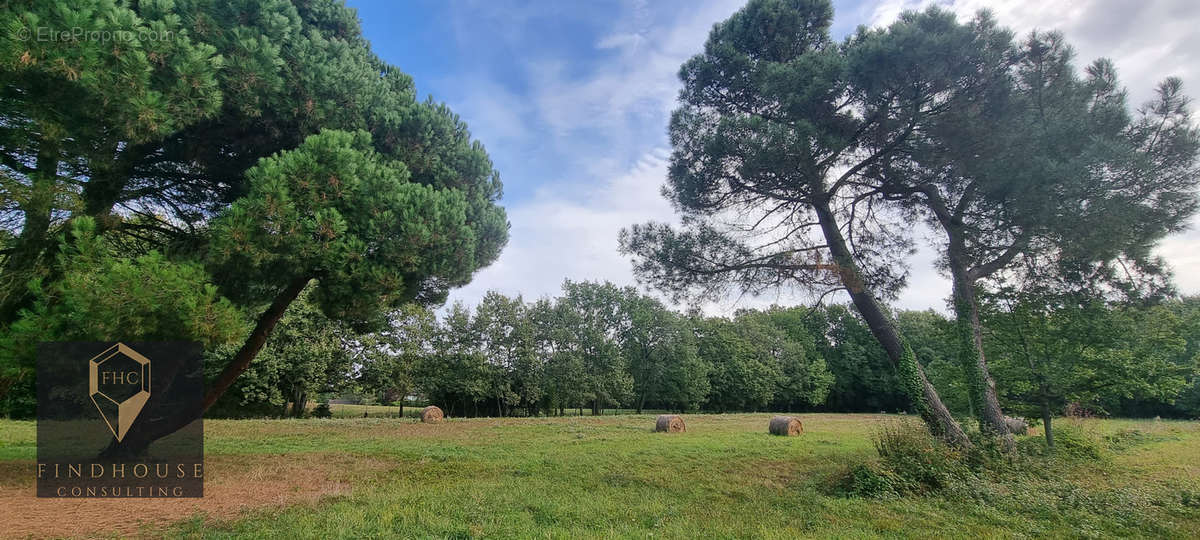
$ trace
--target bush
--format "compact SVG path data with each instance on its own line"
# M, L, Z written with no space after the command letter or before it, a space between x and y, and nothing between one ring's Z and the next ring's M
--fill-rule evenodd
M320 403L311 413L312 417L317 418L332 418L332 413L329 402L325 401Z
M872 437L873 443L880 460L878 464L861 464L850 467L838 480L836 491L844 495L877 498L893 496L919 495L951 488L961 492L978 478L965 465L964 456L932 436L924 426L908 423L899 422L881 425Z
M973 475L964 466L962 455L931 435L924 426L907 423L895 423L882 425L873 438L875 448L884 465L900 480L899 490L901 494L935 491L960 483Z
M875 464L855 464L845 472L837 490L842 495L850 497L873 498L883 499L897 497L900 493L899 485L901 480L893 473Z

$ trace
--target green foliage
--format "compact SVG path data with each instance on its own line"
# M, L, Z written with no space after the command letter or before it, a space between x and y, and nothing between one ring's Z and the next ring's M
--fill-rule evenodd
M1097 434L1079 426L1060 422L1054 430L1055 452L1069 458L1092 460L1099 460L1104 458L1107 453L1102 441Z
M896 381L896 371L889 362L884 351L860 317L846 306L834 304L818 307L805 314L804 321L815 341L815 354L823 359L833 376L834 382L824 403L824 410L859 412L895 412L909 409L909 400ZM919 351L937 347L927 347L923 336L914 336ZM908 318L901 313L897 321L903 326ZM919 360L926 360L918 354ZM905 328L906 335L911 329Z
M247 173L250 190L212 223L208 265L232 297L249 304L271 302L241 350L233 357L210 391L219 396L252 362L261 345L293 300L315 279L313 300L326 317L347 323L359 331L385 328L388 314L407 303L442 303L451 287L466 284L477 269L491 263L508 237L503 210L494 204L499 188L492 177L445 179L452 185L438 186L410 181L408 168L373 151L368 133L330 130L308 137L300 147L264 159Z
M64 247L58 262L62 270L62 278L45 286L36 279L30 286L36 302L0 336L0 378L17 382L0 404L6 404L0 415L30 416L33 412L33 371L37 345L41 341L194 340L210 347L233 343L245 333L244 315L217 291L202 268L196 264L173 262L154 251L134 258L127 258L113 252L94 231L91 219L82 218L73 222L72 243L62 239Z
M302 416L310 399L318 394L343 390L352 382L350 375L352 371L349 340L354 334L344 325L325 317L311 301L308 294L303 294L282 319L256 360L209 412L207 416L282 416L288 403L292 403L291 415ZM206 376L214 379L237 349L227 346L208 351L205 362Z
M377 323L382 314L412 300L434 302L444 299L449 287L465 284L475 270L492 259L477 260L478 222L468 220L469 205L462 191L410 182L408 169L400 162L387 161L372 150L368 133L329 131L309 137L299 148L265 159L247 173L250 191L212 224L211 269L236 299L248 301L268 301L279 287L296 279L316 279L314 300L329 317L362 324ZM485 256L494 253L494 246L483 244ZM492 206L491 214L503 217L502 209Z
M405 358L382 351L378 360L366 360L360 379L377 388L393 379L375 374L374 362L384 366L410 365L413 387L453 415L536 415L586 407L595 415L607 408L693 410L702 407L725 411L772 407L782 410L798 410L823 402L833 379L794 310L740 313L735 319L686 317L671 311L654 299L608 283L566 282L561 297L528 303L490 291L473 310L455 303L430 329L410 333L413 342L395 341L388 349L402 352ZM423 324L408 317L409 324Z
M474 323L483 351L489 362L489 395L494 396L501 416L515 407L524 407L528 410L535 410L542 397L543 366L538 358L533 325L526 311L527 307L520 297L510 299L494 292L488 292L476 307Z
M774 397L782 377L779 364L775 356L782 353L779 331L749 317L744 317L740 320L712 319L702 322L697 331L700 357L711 365L708 407L719 411L764 409Z
M634 404L640 411L648 400L672 409L695 410L706 400L710 390L709 378L710 364L699 357L695 335L687 319L669 310L659 301L627 288L622 290L621 308L626 314L628 323L620 337L624 354L629 358L629 368L633 382Z
M924 311L901 311L896 313L897 323L912 348L918 362L922 366L929 381L937 388L944 403L957 416L970 417L972 411L963 368L959 357L959 344L955 341L960 338L956 322L933 310Z
M743 312L733 319L733 324L753 332L762 332L759 336L747 335L750 339L749 345L756 355L774 360L777 382L770 403L774 404L776 409L788 411L814 406L824 401L833 383L833 378L824 359L816 354L814 340L804 322L807 311L799 308L785 309L775 307L762 312Z
M635 276L677 298L709 298L735 289L752 294L792 287L822 295L844 288L901 376L899 387L941 435L965 444L967 438L932 388L924 384L923 368L903 344L906 340L880 303L893 299L906 283L907 267L902 260L911 253L911 229L895 220L904 214L877 210L913 195L888 181L911 170L907 163L930 129L957 107L972 107L995 88L989 83L1006 75L1009 35L983 15L968 25L957 22L953 14L935 7L921 12L906 12L887 28L861 28L841 45L831 40L832 4L821 0L754 0L712 29L703 52L689 59L679 71L684 86L669 128L673 150L665 194L683 216L681 227L660 223L639 224L621 232L621 250L634 256Z
M1018 285L1029 290L1061 290L1153 298L1169 292L1169 273L1150 248L1167 234L1186 225L1196 208L1197 153L1200 149L1200 135L1190 121L1187 100L1179 98L1180 81L1171 78L1159 86L1157 100L1140 109L1136 119L1131 115L1111 61L1098 60L1081 75L1074 66L1072 49L1059 33L1033 33L1019 45L986 14L970 23L981 40L991 41L975 99L953 104L925 127L925 136L912 141L905 156L888 165L893 169L881 177L879 187L942 231L943 260L953 280L957 346L970 408L985 427L998 421L981 334L977 300L983 281ZM1148 129L1163 130L1148 138Z
M61 209L85 216L86 195L78 187L104 181L116 167L112 157L123 146L136 146L159 139L187 125L212 117L221 106L222 98L215 76L225 63L213 46L193 39L168 2L145 2L140 10L111 0L89 0L81 2L6 2L0 9L0 79L5 89L0 104L0 153L5 165L0 210L12 235L5 247L11 250L0 270L0 324L10 324L34 300L25 286L30 278L46 276L53 262ZM96 32L92 35L72 36L75 31ZM45 33L68 32L66 37Z
M1097 301L1075 302L1068 298L1025 296L1013 300L999 299L986 318L990 338L987 343L995 372L1004 384L1000 389L1002 399L1027 416L1039 416L1042 404L1055 414L1070 402L1099 411L1120 412L1122 404L1128 400L1171 402L1185 390L1196 371L1195 359L1187 357L1189 340L1185 325L1168 306L1107 305Z
M492 380L489 366L481 348L481 343L472 322L470 310L460 303L455 303L449 309L435 332L431 342L431 354L424 355L414 367L414 381L432 402L439 405L449 416L466 416L478 413L478 403L487 399Z
M629 360L621 351L620 334L629 325L618 305L622 290L610 283L572 282L568 280L563 283L564 294L556 303L561 330L561 339L555 348L581 368L578 399L590 404L594 414L609 406L617 406L633 396L633 381L628 369Z
M900 495L922 494L946 489L969 480L973 476L965 465L961 454L930 435L928 429L923 426L899 423L884 423L878 429L871 440L882 463L896 480L891 487Z
M322 401L312 412L312 417L317 418L332 418L332 413L329 401Z
M904 343L902 355L897 370L897 377L908 398L912 407L921 417L928 420L933 414L928 400L924 397L923 386L923 376L915 354L907 343Z
M834 11L830 2L817 0L755 0L712 29L703 52L686 61L679 72L684 87L669 127L673 149L666 192L685 218L682 229L652 222L623 231L621 249L636 256L634 271L641 278L671 294L709 296L733 286L749 293L789 286L823 291L837 287L868 292L888 300L904 285L904 265L899 264L912 244L904 228L868 208L898 194L872 186L883 181L923 135L923 130L960 104L978 99L997 70L1003 73L1008 34L985 21L960 25L949 12L934 8L919 13L907 12L887 28L861 29L840 45L829 34Z
M903 488L904 481L894 473L880 466L867 463L859 463L851 466L836 487L836 491L845 496L852 497L880 499L885 499L899 497Z
M245 330L243 315L227 300L220 296L201 267L197 264L172 262L156 252L131 259L112 253L95 234L90 219L80 219L74 222L72 244L59 257L64 276L47 287L35 281L31 286L38 300L9 330L5 344L10 355L30 360L37 342L61 340L196 340L207 346L231 343L240 338Z
M223 102L215 75L225 64L215 47L193 37L169 2L147 2L140 10L112 0L89 0L75 3L8 2L0 13L5 25L0 41L0 62L9 96L1 113L6 117L24 117L28 123L7 128L23 128L63 137L62 142L79 152L98 141L71 140L77 138L103 137L106 144L121 140L139 142L169 134L188 124L215 114ZM110 37L103 39L69 35L74 30L83 30ZM51 142L45 138L31 137L27 144ZM55 39L47 32L66 32L68 37Z
M364 392L378 396L382 403L403 403L407 396L414 388L414 369L424 356L435 331L436 322L432 313L423 307L413 304L407 304L398 311L391 314L389 324L381 331L358 337L359 354L355 358L359 371L357 382Z
M65 224L91 217L108 242L172 262L204 260L226 296L251 313L284 291L299 291L305 280L316 280L312 299L328 317L354 324L357 330L379 327L389 313L406 303L435 304L496 258L507 239L507 221L497 203L502 187L485 151L450 109L431 100L417 103L411 78L373 55L352 9L335 0L238 2L181 1L127 3L100 0L69 4L18 2L0 6L6 30L0 38L0 77L7 91L0 107L0 147L6 171L0 204L0 236L7 254L0 272L0 326L12 324L21 308L39 308L25 284L40 275L50 289L63 274L52 238ZM37 31L104 31L103 36L29 40ZM280 308L246 343L260 343L287 304ZM235 362L239 373L251 362L255 346ZM0 373L0 386L16 379Z

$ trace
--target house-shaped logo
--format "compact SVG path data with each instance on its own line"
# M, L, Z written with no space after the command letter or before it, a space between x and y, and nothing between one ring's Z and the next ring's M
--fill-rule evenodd
M89 360L89 396L118 442L124 438L144 407L150 396L151 362L148 358L122 343L118 343Z

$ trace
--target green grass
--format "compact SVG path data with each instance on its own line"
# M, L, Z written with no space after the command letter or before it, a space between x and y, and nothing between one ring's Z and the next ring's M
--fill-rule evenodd
M331 475L352 489L310 504L252 511L233 519L193 518L157 532L170 536L279 538L486 537L855 538L870 537L1105 537L1114 536L1200 538L1200 422L1088 420L1071 427L1105 446L1098 460L1039 458L1030 473L1013 473L1014 480L992 479L970 491L878 499L839 496L833 487L852 464L877 461L870 436L881 422L896 421L896 415L803 414L806 433L793 439L766 435L767 414L687 415L687 434L652 433L653 415L573 418L451 420L439 425L422 425L406 419L361 418L325 420L218 420L206 422L207 455L233 461L249 456L279 460L340 463ZM32 422L0 421L0 461L34 459Z
M365 417L384 418L396 418L400 407L393 406L332 403L330 407L333 418L361 418ZM606 416L630 415L635 413L635 409L605 409L601 415ZM420 412L423 407L408 406L404 407L404 418L419 418ZM563 412L567 416L591 415L590 410L568 409ZM649 409L644 411L645 414L658 414L668 412L664 410L653 410ZM315 409L318 404L310 400L308 410Z
M329 410L335 418L396 418L396 413L400 412L400 407L390 406L381 406L374 404L330 403ZM631 409L605 409L601 416L619 416L635 414L637 410ZM404 418L420 418L422 407L405 406L404 411ZM564 409L563 414L567 416L575 416L592 415L589 409ZM643 414L665 414L668 410L646 409ZM307 410L317 409L317 403L309 401Z

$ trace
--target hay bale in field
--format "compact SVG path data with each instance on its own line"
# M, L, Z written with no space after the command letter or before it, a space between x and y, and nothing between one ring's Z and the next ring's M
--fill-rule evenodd
M444 417L443 411L437 406L430 405L421 410L421 421L424 423L440 423Z
M790 416L774 416L769 423L769 433L782 436L795 436L803 433L803 427L801 422L798 418Z
M677 415L658 415L656 422L655 431L673 433L686 431L686 426L681 416Z
M1027 421L1023 418L1016 418L1005 416L1005 423L1010 433L1017 435L1027 435L1029 427Z

